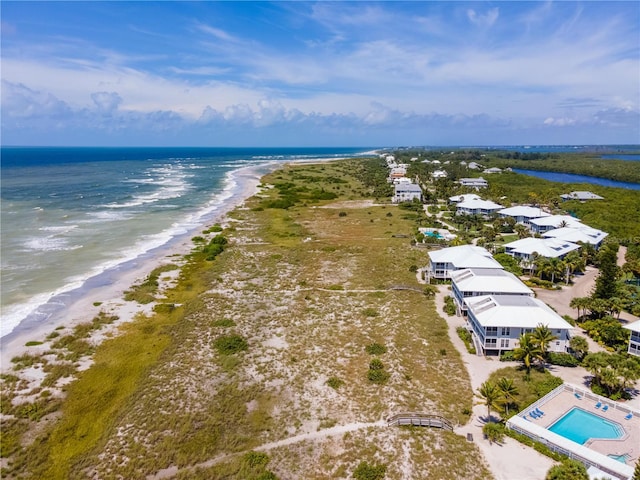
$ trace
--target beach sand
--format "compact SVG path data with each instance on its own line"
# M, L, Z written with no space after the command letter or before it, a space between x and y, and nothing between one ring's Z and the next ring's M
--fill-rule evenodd
M179 263L178 259L187 254L194 248L191 238L196 232L189 232L161 247L125 264L103 273L89 280L78 290L62 296L65 303L69 302L63 309L53 314L47 320L29 319L20 323L11 333L0 340L0 371L5 372L11 371L13 365L11 359L25 353L40 354L49 349L48 341L36 346L26 347L26 343L32 341L44 341L47 335L59 327L71 328L78 324L90 321L101 311L120 318L110 329L116 328L121 323L131 321L138 313L148 313L153 305L142 305L135 302L128 302L123 299L125 293L132 285L148 276L155 268L168 263ZM232 194L221 206L211 223L222 223L227 214L259 191L260 178L268 171L278 168L283 164L268 164L237 169L232 177L235 183ZM42 373L27 368L24 372L28 379L38 380ZM105 332L100 336L91 340L98 343ZM65 301L64 297L73 299Z

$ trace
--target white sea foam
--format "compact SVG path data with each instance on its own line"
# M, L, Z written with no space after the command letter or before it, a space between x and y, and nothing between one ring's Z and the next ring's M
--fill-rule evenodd
M178 222L173 223L170 227L158 233L144 236L131 246L112 253L112 258L93 267L85 273L67 278L63 286L50 293L34 295L18 304L7 305L3 307L2 320L0 327L0 337L11 333L19 323L29 316L33 315L47 319L52 314L49 307L55 304L63 305L65 304L51 299L66 294L81 287L88 280L109 270L131 261L152 250L166 245L175 238L193 231L202 227L202 223L224 207L225 203L235 196L238 184L235 177L236 170L225 174L222 191L214 194L202 208L185 216ZM42 242L34 241L33 248L43 249L44 246L51 249L63 247L63 243L56 243L57 240L49 237ZM92 213L95 217L112 218L111 212L101 212ZM68 246L64 248L80 248L80 246L72 247Z
M69 245L68 240L62 237L50 236L45 237L35 237L28 240L24 243L25 249L35 251L68 251L82 248L82 245Z
M127 220L133 217L134 213L126 211L102 211L88 212L89 218L78 221L82 224L101 223L111 221L120 221Z

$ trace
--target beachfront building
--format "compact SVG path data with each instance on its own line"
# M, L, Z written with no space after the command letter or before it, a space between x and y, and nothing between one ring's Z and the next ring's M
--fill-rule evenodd
M405 184L405 185L413 183L411 179L407 177L399 177L393 179L393 184L396 185L401 184Z
M520 205L516 206L505 208L497 212L500 217L509 217L514 219L518 223L529 226L532 219L551 216L551 215L543 210L539 207L525 206Z
M461 246L450 247L439 250L428 252L429 260L428 266L423 269L425 273L425 277L428 283L431 279L444 280L450 280L452 272L468 268L492 268L503 269L503 266L494 259L489 251L481 247L470 245L459 245Z
M581 247L574 243L555 238L539 238L529 237L511 242L504 245L505 253L509 254L520 261L520 266L525 269L531 270L537 257L553 258L562 259L571 251L577 250Z
M589 191L573 191L568 194L564 194L560 195L564 201L573 200L585 201L590 200L602 200L602 197Z
M549 328L556 339L551 341L548 347L549 352L566 352L569 342L572 326L543 302L531 296L519 295L488 295L467 299L468 309L467 319L479 346L484 354L498 354L518 348L520 335L527 333L532 333L537 326L543 325Z
M607 233L597 229L583 225L580 227L566 227L550 230L541 235L545 238L556 238L560 240L576 243L590 244L594 246L595 250L599 248L604 240L608 235Z
M388 179L389 183L393 183L394 179L405 177L406 177L406 173L407 171L406 167L400 166L395 166L390 169L390 171Z
M419 185L402 183L394 185L394 195L392 200L394 204L395 203L410 202L416 200L422 202L422 191Z
M461 215L480 215L484 217L489 217L505 207L489 200L469 200L457 204L456 214Z
M480 268L468 268L452 272L451 277L451 283L453 295L457 308L459 314L466 315L468 307L467 302L468 298L490 295L515 295L534 296L534 292L513 274L502 269L490 268L492 269Z
M481 200L481 197L475 194L464 194L460 195L449 197L449 203L456 204L467 201L477 200Z
M457 181L461 186L478 189L488 187L488 181L481 177L476 178L461 178Z
M567 215L552 215L544 217L536 218L530 220L530 227L532 232L535 233L542 234L550 230L566 227L579 228L584 226L580 220L574 217Z
M640 356L640 319L630 324L622 326L630 331L630 335L628 347L628 353L636 356Z

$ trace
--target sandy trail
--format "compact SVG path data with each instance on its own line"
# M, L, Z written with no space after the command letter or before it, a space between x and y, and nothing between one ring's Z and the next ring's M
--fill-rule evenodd
M253 451L266 451L285 446L287 446L309 440L313 441L323 439L328 437L342 435L349 432L372 427L387 427L386 421L381 420L376 422L355 422L320 430L306 433L263 444L254 448ZM200 468L208 468L229 459L248 452L240 452L240 453L221 455L200 463L180 469L174 466L162 470L151 476L147 476L147 480L158 480L172 477L176 475L180 472Z

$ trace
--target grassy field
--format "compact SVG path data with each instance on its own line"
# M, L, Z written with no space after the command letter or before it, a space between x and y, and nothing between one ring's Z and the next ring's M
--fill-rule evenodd
M5 477L60 478L142 478L174 465L180 469L172 473L182 478L247 478L246 453L268 443L304 434L309 438L269 450L268 469L280 478L349 478L360 461L387 465L386 478L491 479L476 445L447 431L374 426L317 438L313 432L357 422L373 423L404 410L442 414L456 424L466 423L473 401L468 375L430 298L418 291L392 289L397 286L419 286L409 267L427 263L426 253L411 246L409 238L416 226L412 215L392 205L372 203L369 188L358 179L358 161L345 161L328 164L289 166L264 178L262 192L230 215L222 233L230 242L212 262L195 252L183 268L176 287L164 293L166 308L157 308L154 316L141 318L123 328L122 334L106 341L96 349L95 363L68 388L59 417L46 431L13 454L13 465L5 470ZM379 383L370 382L368 374L373 359L378 359L389 378ZM365 348L374 342L387 348L372 356Z

